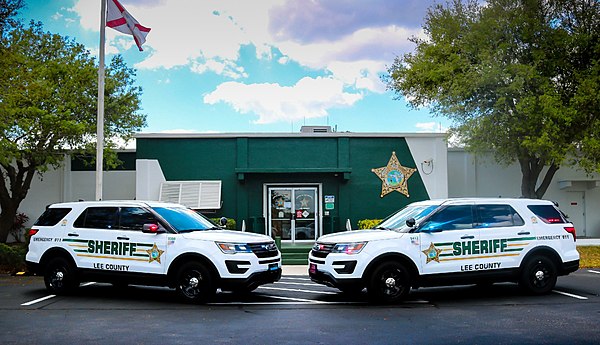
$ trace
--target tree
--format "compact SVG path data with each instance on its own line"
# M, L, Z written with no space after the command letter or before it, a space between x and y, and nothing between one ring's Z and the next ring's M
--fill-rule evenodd
M505 165L518 161L522 174L521 192L524 197L542 198L557 170L562 166L575 166L590 173L600 170L600 3L596 0L489 0L484 5L474 0L465 2L456 0L446 5L436 5L428 10L423 28L427 38L410 38L416 45L415 51L396 58L386 77L388 87L407 99L413 107L430 107L436 115L447 117L452 121L451 133L456 135L469 151L479 154L491 151L496 161Z
M20 203L25 198L36 173L42 174L50 168L60 166L67 153L95 153L96 116L97 112L97 63L84 46L59 35L44 32L41 23L32 23L26 28L19 25L4 37L0 49L0 170L3 182L0 186L0 242L5 242ZM106 70L105 101L105 128L107 165L114 164L114 146L117 139L128 140L145 125L145 115L139 114L141 88L134 85L135 72L126 66L121 56L115 56Z
M24 5L24 0L0 0L0 37L4 36L4 33L13 26L18 23L14 18L18 12Z

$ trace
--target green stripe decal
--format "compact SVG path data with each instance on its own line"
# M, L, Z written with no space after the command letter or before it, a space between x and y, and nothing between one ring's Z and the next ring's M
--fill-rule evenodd
M522 241L529 241L537 239L534 237L523 237L521 238L512 238L506 239L507 242Z
M80 239L75 239L67 238L63 238L62 241L65 242L82 243L86 243L90 240Z

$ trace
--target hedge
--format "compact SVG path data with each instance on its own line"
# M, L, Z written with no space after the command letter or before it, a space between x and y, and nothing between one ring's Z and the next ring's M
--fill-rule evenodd
M364 219L358 221L358 228L361 229L372 229L379 224L382 220L380 219Z

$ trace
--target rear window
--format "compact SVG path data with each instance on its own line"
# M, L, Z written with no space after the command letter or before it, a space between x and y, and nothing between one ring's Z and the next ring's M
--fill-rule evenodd
M33 225L40 226L54 226L66 216L71 210L71 208L48 208L36 221Z
M552 205L527 205L528 209L530 210L543 221L548 224L561 223L567 223L565 218L557 208Z

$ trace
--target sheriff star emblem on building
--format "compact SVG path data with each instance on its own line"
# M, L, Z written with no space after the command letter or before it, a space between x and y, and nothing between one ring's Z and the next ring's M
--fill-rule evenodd
M377 175L382 181L381 198L393 191L397 191L409 198L407 182L408 180L417 169L412 168L408 168L401 165L396 156L395 152L393 152L388 163L385 167L371 169L371 171Z

